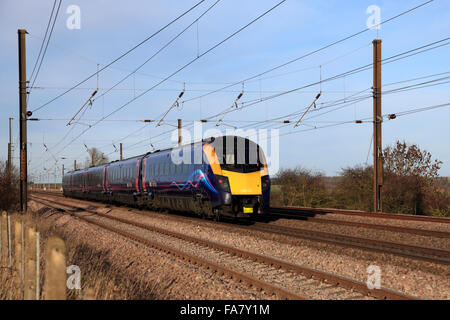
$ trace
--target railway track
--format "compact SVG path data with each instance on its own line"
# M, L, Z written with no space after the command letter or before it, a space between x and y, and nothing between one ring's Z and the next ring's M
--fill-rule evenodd
M308 298L318 299L322 296L332 297L336 299L360 299L364 298L389 299L416 299L416 297L385 288L377 289L369 289L365 283L353 279L347 278L265 256L242 250L219 243L187 235L107 214L101 213L94 209L81 207L48 199L32 196L32 200L74 216L105 229L146 245L165 251L191 263L199 265L229 277L240 282L245 282L252 286L286 299L305 299L304 292L308 292ZM141 235L144 230L148 233L157 234L158 242L154 239ZM122 228L117 228L106 222L106 220L121 224ZM89 213L89 218L82 214L83 211Z
M323 216L327 214L337 214L351 216L355 216L375 218L384 219L399 220L416 221L438 223L450 224L450 218L425 216L401 214L381 213L376 213L353 210L329 209L319 208L297 207L282 207L270 206L271 213L277 216L281 216L289 218L310 218L316 216Z
M277 225L259 222L255 222L246 226L234 224L232 228L239 229L246 231L251 230L272 234L283 235L296 238L322 242L335 245L360 249L373 252L378 252L392 254L398 256L440 264L450 265L450 251L448 250L422 246L410 245L394 242L354 236L345 235L341 234L307 229L303 228L291 227ZM422 230L430 232L426 235L432 235L435 231L426 230ZM383 225L379 225L381 230ZM443 233L438 231L438 234ZM412 229L418 231L419 229Z
M387 231L399 233L403 233L440 238L450 239L450 232L441 231L390 225L373 223L367 223L334 219L326 217L327 213L343 214L353 216L365 216L369 217L405 220L450 223L450 218L442 218L419 216L398 215L390 214L377 214L355 211L346 211L338 209L297 208L289 207L271 207L272 211L268 218L277 219L283 218L288 219L293 219L309 221L322 224L337 225ZM64 197L61 193L54 192L34 191L32 192L37 193Z
M275 219L283 218L290 219L297 219L309 221L322 224L340 225L343 226L357 227L369 229L389 231L391 232L412 234L416 235L450 239L450 232L431 230L422 229L406 227L395 226L383 224L371 223L365 223L352 221L340 220L329 218L322 216L317 217L315 214L308 213L304 214L285 214L283 213L277 214L272 213L271 217Z
M441 264L450 265L450 251L447 250L421 246L409 245L401 243L373 239L320 231L288 227L262 223L256 223L249 227L254 230L279 234L299 238L323 242L346 247L351 247L370 251L393 254L394 255Z

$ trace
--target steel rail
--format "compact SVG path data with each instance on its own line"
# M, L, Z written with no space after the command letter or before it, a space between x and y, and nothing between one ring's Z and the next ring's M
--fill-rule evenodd
M171 247L165 245L136 235L89 219L81 215L62 208L59 206L71 207L88 212L94 213L107 218L111 218L113 217L90 210L65 204L60 204L55 201L46 199L44 201L35 199L38 197L32 196L33 200L46 206L50 206L63 212L104 229L140 243L148 247L154 248L163 252L174 256L190 263L194 265L198 265L219 274L227 277L239 283L243 282L250 286L277 296L283 299L294 300L309 300L307 298L280 287L260 280L250 276L219 265L210 261L192 255ZM127 224L136 225L128 220ZM58 204L57 206L50 204L52 203Z
M294 216L296 214L320 214L324 215L328 213L329 214L337 214L353 216L358 216L384 219L403 220L415 221L430 222L450 224L450 218L441 217L437 217L414 215L403 214L383 213L377 213L354 210L348 210L329 208L320 208L298 207L286 206L282 207L278 206L271 206L270 209L272 214L290 214Z
M256 223L246 228L259 231L274 233L281 235L285 235L293 237L323 242L335 245L340 245L346 247L351 247L359 249L396 255L446 265L450 265L450 251L442 249L412 245L368 238L358 237L327 232L304 229L261 223Z
M439 264L450 265L450 251L448 250L422 246L412 245L394 242L340 234L335 233L298 228L256 222L249 226L236 226L235 229L251 229L257 231L282 235L327 243L340 246L349 247L370 251L386 253L409 258L426 261Z
M369 289L365 283L360 281L336 275L304 266L297 265L292 263L242 250L215 242L164 229L157 227L106 214L87 208L64 204L53 200L43 199L46 201L55 203L55 204L74 208L96 214L100 216L126 224L132 225L146 230L159 233L221 251L223 251L234 256L241 257L284 269L301 275L315 278L348 289L354 290L366 295L382 299L417 299L417 297L386 288L374 289ZM36 201L42 203L42 201Z
M416 235L433 237L442 238L450 238L450 232L433 230L407 227L373 223L368 223L351 221L341 220L330 218L323 215L317 216L317 214L309 212L290 213L270 213L270 217L277 218L277 219L281 218L302 220L325 224L330 224L347 226L364 228L369 229L381 230L402 233L414 234Z
M339 209L330 209L302 208L292 209L289 207L271 207L276 208L277 212L272 212L269 217L277 218L296 219L308 221L325 224L330 224L364 228L369 229L381 230L400 233L414 234L416 235L450 239L450 232L433 230L390 225L373 223L367 223L334 219L326 217L326 213L340 213L343 211ZM54 192L34 191L32 192L43 194L54 195L60 197L64 196L59 192ZM439 221L435 221L436 217L430 217L433 222L441 222ZM420 217L419 220L422 221L422 219L428 217ZM361 213L358 211L348 211L350 212ZM383 216L382 218L391 218ZM371 218L372 213L369 214Z

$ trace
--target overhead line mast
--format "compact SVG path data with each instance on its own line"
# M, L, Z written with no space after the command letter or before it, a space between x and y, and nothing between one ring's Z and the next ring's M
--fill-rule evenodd
M382 104L381 61L381 52L382 42L379 38L373 41L373 123L374 163L374 176L373 181L374 203L374 212L382 212L382 196L383 174L382 136L382 123L383 119L382 114Z
M19 112L20 134L20 208L23 215L27 210L27 91L26 68L26 58L25 35L28 32L24 29L19 29L18 32L19 74Z

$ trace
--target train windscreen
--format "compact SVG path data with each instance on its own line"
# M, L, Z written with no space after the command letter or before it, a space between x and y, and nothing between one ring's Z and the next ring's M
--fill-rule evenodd
M212 144L214 148L221 166L222 170L226 170L231 171L245 173L253 172L261 170L264 166L265 161L263 153L259 146L251 140L236 136L225 136L214 139L216 140Z

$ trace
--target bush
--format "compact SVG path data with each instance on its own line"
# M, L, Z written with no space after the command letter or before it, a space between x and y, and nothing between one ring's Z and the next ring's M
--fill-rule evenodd
M448 214L448 209L450 202L450 198L444 193L440 193L435 183L442 162L438 160L432 160L432 154L425 150L421 150L416 144L409 145L405 142L398 141L392 146L388 146L383 150L384 162L384 175L385 179L383 189L383 211L388 212L425 215L423 214L432 215L438 212L443 215Z
M0 162L0 210L6 210L13 211L18 209L19 203L19 178L17 170L13 167L9 171L5 162Z
M282 169L272 180L273 188L271 202L274 205L298 206L313 207L321 207L326 206L329 199L326 190L323 178L323 174L319 172L313 172L310 170L299 167L292 169Z
M438 178L438 172L443 162L436 160L432 160L432 156L429 152L422 150L415 144L409 145L405 142L398 141L392 146L388 146L383 150L384 162L384 179L382 191L383 212L425 215L450 216L450 188L448 188L448 179ZM353 167L343 168L337 178L327 179L321 173L298 167L294 169L283 169L272 179L271 204L276 205L315 207L329 207L373 211L373 166L358 165Z
M348 167L341 170L340 174L341 178L336 187L333 193L333 198L335 199L336 207L344 209L352 209L368 211L372 211L373 205L373 168L370 166L364 166L358 165L354 167Z

